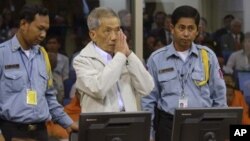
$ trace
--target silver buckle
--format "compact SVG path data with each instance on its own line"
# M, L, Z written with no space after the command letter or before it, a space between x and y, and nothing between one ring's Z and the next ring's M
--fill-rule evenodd
M29 124L28 126L28 130L31 131L33 131L37 129L37 126L35 125Z

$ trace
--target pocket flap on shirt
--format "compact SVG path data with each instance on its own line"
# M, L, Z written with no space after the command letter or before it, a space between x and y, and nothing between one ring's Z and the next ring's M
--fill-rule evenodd
M176 71L171 71L173 72L168 72L160 74L158 74L158 78L159 82L166 82L173 79L177 77L177 75Z
M40 76L41 76L45 79L48 80L49 78L47 72L43 71L41 71L39 72Z
M192 79L195 80L201 81L204 80L204 76L202 71L198 71L200 72L196 71L192 73Z
M195 65L192 73L191 76L193 80L201 81L205 79L204 78L203 69L199 66L201 65Z
M8 72L4 72L5 77L10 79L15 80L21 77L22 77L22 72L20 71L6 71Z

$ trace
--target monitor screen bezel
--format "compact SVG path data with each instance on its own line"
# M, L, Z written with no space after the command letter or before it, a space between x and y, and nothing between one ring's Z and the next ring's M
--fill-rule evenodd
M85 131L89 130L88 124L92 124L86 122L88 121L92 122L91 121L95 122L96 120L104 118L105 119L111 119L111 120L116 122L115 120L120 118L128 119L131 118L135 118L135 120L138 118L145 118L145 133L146 131L145 137L149 139L150 137L151 118L151 113L146 111L140 111L136 112L104 112L86 113L81 113L80 115L79 124L78 141L86 141L85 138L86 137L88 133ZM133 121L125 120L126 121L122 121L121 124L132 123L137 121ZM112 119L116 119L114 120Z
M178 108L175 110L175 114L173 123L172 138L171 140L174 141L181 141L181 130L182 122L186 120L188 118L194 118L196 115L198 118L197 114L200 116L205 113L214 113L210 115L215 115L210 117L208 117L212 119L227 118L228 115L226 114L233 114L231 113L238 115L235 118L236 123L233 124L241 124L242 118L242 114L243 110L242 107L233 107L217 108L213 107L211 108ZM191 128L190 130L192 130ZM190 136L192 136L191 134Z

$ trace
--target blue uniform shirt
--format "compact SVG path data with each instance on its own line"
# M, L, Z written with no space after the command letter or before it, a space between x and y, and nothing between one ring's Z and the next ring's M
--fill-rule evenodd
M142 106L143 110L151 111L153 114L155 105L160 109L173 115L175 110L178 107L179 101L182 91L182 87L181 83L184 79L183 85L184 89L184 93L188 100L188 107L227 107L226 93L226 89L225 84L220 68L217 58L213 52L208 48L203 46L197 45L193 43L187 58L184 62L180 57L174 48L173 44L171 44L154 52L149 59L147 66L149 71L153 77L155 82L155 86L153 90L150 95L142 98ZM201 47L208 51L210 74L208 83L202 86L197 86L194 81L201 81L205 79L205 74L203 68L202 58L200 53Z
M33 46L30 52L29 59L25 54L16 36L15 35L12 39L0 44L0 118L6 120L14 122L23 123L32 123L43 122L52 119L57 122L64 127L70 126L73 122L70 117L65 114L61 105L57 103L56 95L57 91L53 88L48 89L47 82L49 77L46 70L45 60L42 53L39 49L40 47L39 45ZM27 89L31 89L37 92L37 105L33 105L27 104Z
M203 46L197 45L193 43L187 58L184 62L176 51L172 43L169 45L154 52L150 57L147 64L148 70L153 77L154 78L155 86L150 95L141 98L142 109L146 111L150 111L152 114L152 120L154 117L154 109L155 107L173 115L176 108L178 109L179 99L182 95L182 87L185 96L188 100L188 107L227 107L226 92L226 88L225 84L220 68L217 58L213 52L208 48ZM196 86L195 81L199 82L205 79L205 74L203 68L202 58L200 53L201 47L208 51L210 73L208 83L202 86ZM151 129L151 139L154 135L154 131L152 126Z

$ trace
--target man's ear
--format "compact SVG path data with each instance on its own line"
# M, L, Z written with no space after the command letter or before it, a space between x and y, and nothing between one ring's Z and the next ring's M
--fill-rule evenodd
M201 26L199 26L198 25L197 30L196 36L198 36L200 34L201 30Z
M200 32L198 30L196 33L196 37L198 37Z
M27 25L27 21L23 19L22 19L19 24L21 25L19 25L21 30L23 31Z
M90 30L89 32L89 36L93 42L94 41L95 41L96 34L94 30Z

